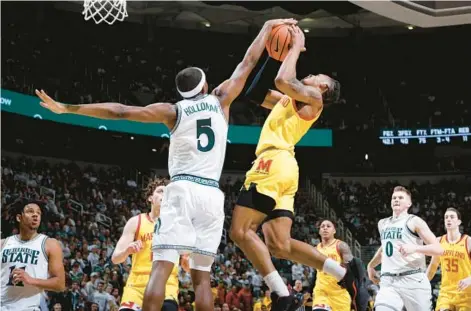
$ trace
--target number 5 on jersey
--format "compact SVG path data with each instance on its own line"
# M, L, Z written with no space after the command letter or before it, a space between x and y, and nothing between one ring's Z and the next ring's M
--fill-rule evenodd
M209 119L201 119L197 120L197 125L196 123L197 131L197 149L202 152L207 152L211 150L214 146L215 140L215 135L213 130L211 127L211 118L207 118ZM206 135L207 139L207 143L204 147L201 142L201 135Z

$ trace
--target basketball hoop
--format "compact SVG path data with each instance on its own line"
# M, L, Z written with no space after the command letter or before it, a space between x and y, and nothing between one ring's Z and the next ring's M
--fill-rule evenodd
M82 13L86 21L93 19L97 25L102 22L106 22L107 24L112 25L116 20L123 21L128 15L126 5L126 0L84 0L84 9Z

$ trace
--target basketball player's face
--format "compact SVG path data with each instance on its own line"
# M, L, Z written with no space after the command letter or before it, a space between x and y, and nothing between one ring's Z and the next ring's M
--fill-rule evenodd
M391 206L394 212L402 212L408 209L411 205L411 200L408 194L402 191L397 191L392 194L391 202Z
M333 238L336 232L335 228L332 222L328 221L323 221L321 224L319 229L320 235L322 238L326 238L328 239Z
M322 74L318 74L320 75L309 75L300 81L304 84L309 86L318 87L325 86L326 88L331 84L332 80L329 76Z
M456 212L452 211L447 211L444 216L444 220L446 229L449 230L453 230L458 229L461 223L461 220L459 220L457 215Z
M160 206L163 198L163 194L164 192L165 186L157 186L152 195L149 199L150 202L154 205Z
M30 230L36 230L39 228L41 220L41 210L39 206L35 204L29 204L24 207L22 214L17 215L17 220L20 224L20 225L25 227L29 229Z

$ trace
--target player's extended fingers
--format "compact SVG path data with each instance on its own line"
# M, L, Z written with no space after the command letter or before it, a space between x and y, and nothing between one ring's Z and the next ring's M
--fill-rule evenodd
M137 240L136 242L136 246L137 245L139 249L142 248L143 245L141 240Z
M43 90L41 90L43 96L46 102L47 101L53 101L53 99Z
M290 25L295 25L299 22L295 19L291 18L287 19L283 19L283 21L282 19L283 23Z
M35 94L39 97L40 97L41 99L42 95L39 90L35 89Z

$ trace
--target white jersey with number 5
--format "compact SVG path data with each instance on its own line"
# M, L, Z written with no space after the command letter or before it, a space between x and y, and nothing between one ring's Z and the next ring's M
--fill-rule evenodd
M390 273L394 274L407 272L421 269L425 271L426 266L425 255L417 253L411 254L407 256L403 256L399 251L401 245L406 244L423 245L422 239L415 233L410 230L408 226L409 221L416 215L404 214L397 218L391 217L380 220L378 224L378 227L381 239L381 243L383 252L381 264L381 274Z
M186 99L176 103L177 113L177 120L171 133L168 164L169 172L171 178L178 175L186 175L219 181L223 166L225 157L228 128L228 123L218 99L218 98L212 95L206 94L190 99Z
M37 287L23 284L22 283L14 284L11 272L15 269L23 269L33 278L48 279L48 259L45 250L45 244L48 237L42 234L39 234L30 241L21 241L17 235L11 236L5 239L2 249L1 280L1 301L0 303L2 311L20 311L27 310L32 311L39 310L42 295L45 294L43 290Z

